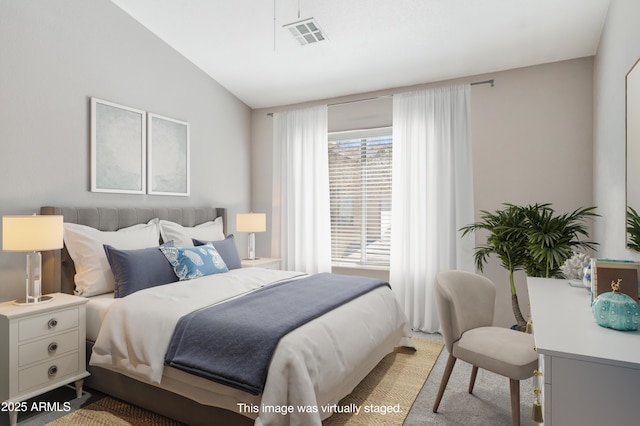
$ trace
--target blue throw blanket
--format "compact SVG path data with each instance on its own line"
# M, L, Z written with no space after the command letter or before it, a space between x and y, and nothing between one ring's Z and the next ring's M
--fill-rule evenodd
M165 364L202 377L258 395L263 391L271 358L281 338L294 329L376 288L390 284L370 278L322 273L305 278L285 282L265 287L243 297L196 311L181 318L176 327L165 360Z

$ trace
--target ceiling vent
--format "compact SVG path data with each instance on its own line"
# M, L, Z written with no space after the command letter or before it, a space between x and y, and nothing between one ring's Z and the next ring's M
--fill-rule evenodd
M292 36L297 40L300 45L305 45L312 44L326 40L326 36L320 28L314 18L309 18L304 20L284 25L282 27L288 29Z

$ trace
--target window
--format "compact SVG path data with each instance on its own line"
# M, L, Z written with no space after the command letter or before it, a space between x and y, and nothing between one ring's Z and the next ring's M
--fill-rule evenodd
M329 137L329 169L330 193L332 261L334 266L388 267L390 250L392 141L391 127L373 130L332 133Z

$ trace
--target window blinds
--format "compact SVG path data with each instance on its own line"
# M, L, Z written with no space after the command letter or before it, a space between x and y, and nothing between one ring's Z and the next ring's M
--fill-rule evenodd
M391 187L392 145L391 128L368 131L335 133L331 135L329 142L329 165L332 263L337 266L348 266L389 267L391 218Z

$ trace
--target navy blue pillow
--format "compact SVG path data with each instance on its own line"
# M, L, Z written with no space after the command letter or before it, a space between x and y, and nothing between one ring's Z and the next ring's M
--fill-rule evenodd
M241 260L236 247L234 236L233 234L229 234L224 240L212 241L204 241L196 239L192 239L194 246L198 246L208 244L212 244L223 259L229 270L241 268Z
M161 251L159 247L129 250L120 250L108 245L103 245L115 280L115 289L114 294L116 298L121 298L143 289L170 283L177 282L178 278L175 273L172 266ZM163 245L164 246L173 246L173 240Z

